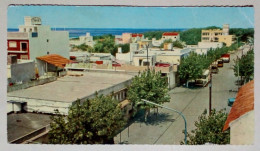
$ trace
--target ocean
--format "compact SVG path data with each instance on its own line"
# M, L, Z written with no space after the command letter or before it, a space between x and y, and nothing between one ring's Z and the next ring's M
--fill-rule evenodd
M52 28L52 30L61 31L68 31L69 33L69 38L75 38L81 36L86 35L87 32L90 33L91 36L98 36L107 34L118 35L122 35L122 33L142 33L152 31L162 31L166 32L175 31L181 31L188 30L184 28L162 29L147 29L129 28ZM8 32L14 32L19 30L15 28L8 28Z

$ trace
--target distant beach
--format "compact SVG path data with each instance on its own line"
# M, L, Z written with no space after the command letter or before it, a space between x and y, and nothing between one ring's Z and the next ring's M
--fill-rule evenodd
M85 35L87 32L90 33L91 36L98 36L107 34L118 35L122 35L122 33L141 33L153 31L163 31L167 32L174 31L182 31L187 30L186 28L182 28L162 29L145 29L127 28L52 28L52 30L63 31L68 31L69 33L69 38L74 38ZM8 28L8 32L15 32L20 30L16 28Z

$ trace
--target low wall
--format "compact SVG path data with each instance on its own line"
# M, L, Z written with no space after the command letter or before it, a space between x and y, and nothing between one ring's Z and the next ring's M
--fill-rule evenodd
M36 99L30 98L16 97L8 96L7 99L9 101L22 102L26 102L27 104L25 110L29 112L46 113L54 114L55 113L55 109L58 109L61 114L66 115L68 114L69 107L72 105L72 102L64 102L53 100Z
M49 125L46 126L36 130L21 137L10 142L10 143L14 144L29 143L28 141L27 143L28 140L33 141L33 140L38 138L37 136L39 136L44 133L47 133L49 128ZM30 140L31 138L32 140Z
M40 85L47 83L52 82L58 79L55 77L48 77L50 78L35 80L36 81L32 81L21 84L9 86L7 88L7 92L10 92L22 89L24 89L35 86Z

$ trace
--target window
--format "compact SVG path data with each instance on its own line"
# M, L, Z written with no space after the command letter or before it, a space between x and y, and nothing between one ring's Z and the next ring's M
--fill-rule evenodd
M27 51L27 43L21 43L21 50L23 51Z
M26 60L28 60L28 55L21 55L21 59Z
M144 61L143 64L143 66L151 66L149 64L151 63L149 62Z
M30 32L32 32L32 28L30 28Z
M26 32L26 28L24 28L24 32Z
M32 32L32 37L38 37L38 33L36 32Z
M10 41L9 43L9 47L12 48L17 48L17 44L16 41Z

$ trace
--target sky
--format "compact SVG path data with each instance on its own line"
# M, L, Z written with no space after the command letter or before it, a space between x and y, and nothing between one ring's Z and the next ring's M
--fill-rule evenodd
M130 28L196 28L214 26L222 27L223 24L229 24L231 28L254 28L254 7L131 7L109 6L8 6L8 17L7 28L18 28L18 26L24 24L24 16L36 16L42 18L42 24L58 28Z

